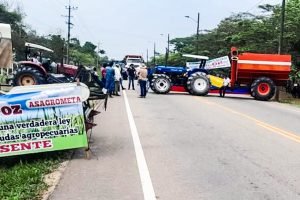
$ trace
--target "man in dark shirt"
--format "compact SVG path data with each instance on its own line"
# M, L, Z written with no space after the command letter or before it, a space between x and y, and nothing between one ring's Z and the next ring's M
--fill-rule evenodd
M133 64L131 64L127 70L128 72L128 77L129 81L128 90L130 90L130 87L132 83L132 85L133 90L135 90L134 85L135 75L136 77L136 71Z

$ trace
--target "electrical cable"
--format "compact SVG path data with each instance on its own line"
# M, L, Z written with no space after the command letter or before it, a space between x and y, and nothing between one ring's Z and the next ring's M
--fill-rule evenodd
M246 11L246 13L256 8L257 8L257 6L261 4L264 0L260 0L260 1L256 3L256 4Z

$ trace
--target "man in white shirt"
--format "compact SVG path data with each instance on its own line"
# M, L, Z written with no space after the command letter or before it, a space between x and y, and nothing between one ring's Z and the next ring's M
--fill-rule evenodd
M227 90L230 85L231 79L227 76L225 76L223 80L223 85L220 89L219 91L220 97L225 97L226 90Z
M141 92L140 98L146 98L147 90L147 86L146 88L148 73L147 68L145 64L142 64L142 65L138 72L138 78L140 86Z
M114 75L115 81L115 90L114 94L117 96L120 96L118 93L120 89L120 79L122 78L121 73L120 67L117 63L113 68L115 72L115 77Z

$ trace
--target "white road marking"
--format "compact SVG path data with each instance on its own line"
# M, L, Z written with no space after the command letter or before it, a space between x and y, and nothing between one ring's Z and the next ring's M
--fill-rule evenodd
M141 143L139 137L136 125L131 111L126 92L124 91L123 90L123 95L125 102L126 109L127 113L133 141L136 155L137 163L139 171L142 187L144 196L144 200L156 200L156 196L154 190L151 179L147 164L145 158Z

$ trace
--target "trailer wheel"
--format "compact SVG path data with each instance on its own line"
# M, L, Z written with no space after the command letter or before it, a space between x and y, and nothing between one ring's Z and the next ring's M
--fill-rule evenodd
M266 77L260 77L253 82L251 86L251 96L252 96L257 100L265 101L269 100L274 96L276 88L275 84L270 78Z
M38 70L33 67L29 66L22 66L18 68L17 68L15 72L14 71L13 86L19 86L36 85L45 84L46 82L44 75Z
M171 88L171 80L167 75L163 74L156 74L158 75L154 75L152 80L150 86L153 91L158 94L166 94L170 92Z
M193 74L188 78L187 84L187 88L190 94L201 96L204 96L208 94L210 87L209 79L208 78L205 73L198 72Z

